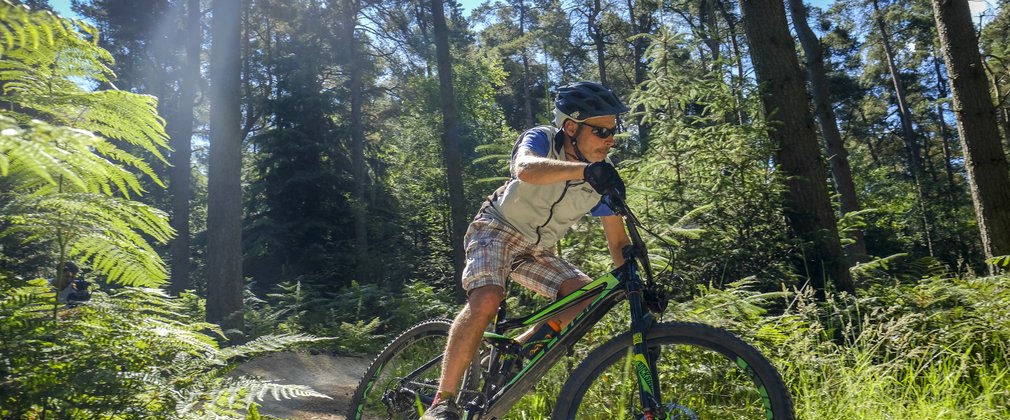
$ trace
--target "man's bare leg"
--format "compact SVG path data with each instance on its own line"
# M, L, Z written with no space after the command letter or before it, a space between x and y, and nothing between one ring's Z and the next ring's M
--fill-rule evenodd
M456 317L450 329L443 361L439 387L438 392L443 395L456 394L463 375L475 354L484 332L489 324L495 317L500 303L504 296L504 292L500 286L490 285L471 290L468 295L468 303Z

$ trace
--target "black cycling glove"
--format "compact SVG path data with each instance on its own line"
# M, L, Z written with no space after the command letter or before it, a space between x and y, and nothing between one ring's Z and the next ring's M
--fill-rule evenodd
M595 191L602 195L606 194L611 191L616 192L621 200L626 199L626 191L624 183L614 166L604 161L592 163L585 167L584 172L584 179L593 187Z

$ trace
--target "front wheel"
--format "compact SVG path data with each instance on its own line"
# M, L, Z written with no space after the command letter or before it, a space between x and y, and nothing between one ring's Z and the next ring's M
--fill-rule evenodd
M646 338L652 358L655 362L662 403L668 419L794 419L792 401L780 375L767 359L751 346L729 332L702 324L673 322L657 324L650 329ZM632 333L628 332L614 338L592 351L565 383L552 415L552 419L647 419L640 398L632 348Z

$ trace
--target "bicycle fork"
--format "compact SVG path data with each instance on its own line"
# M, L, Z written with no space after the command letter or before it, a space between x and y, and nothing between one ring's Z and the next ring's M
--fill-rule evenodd
M633 358L632 363L638 380L640 400L642 404L644 418L649 420L666 418L662 401L658 372L656 365L659 354L650 351L646 338L647 333L655 322L655 318L644 306L642 296L642 283L637 281L629 281L627 285L627 294L631 315L631 326L633 341Z

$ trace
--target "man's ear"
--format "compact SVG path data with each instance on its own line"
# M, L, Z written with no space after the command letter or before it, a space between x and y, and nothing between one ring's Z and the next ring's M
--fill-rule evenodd
M578 123L570 119L566 119L563 124L563 128L566 134L570 137L574 137L576 131L578 127Z

